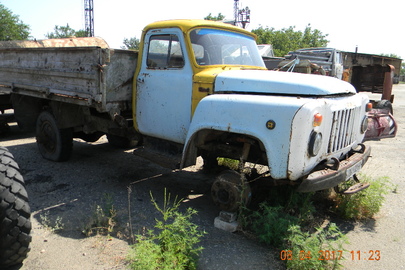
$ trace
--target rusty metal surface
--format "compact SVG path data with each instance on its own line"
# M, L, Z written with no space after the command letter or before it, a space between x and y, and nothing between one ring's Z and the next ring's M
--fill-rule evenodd
M370 156L371 150L370 146L363 145L364 147L363 153L355 153L348 158L340 162L337 170L326 168L312 172L305 180L304 179L298 188L298 192L311 192L331 188L346 180L351 177L351 171L357 167L360 169L367 161ZM352 171L355 173L357 171Z
M357 91L364 91L376 93L383 93L387 100L390 100L392 89L392 81L395 68L391 65L377 65L359 66L353 66L352 69L351 84L355 87Z
M398 76L400 72L402 59L397 58L378 55L352 52L343 51L345 52L342 52L342 56L344 61L344 65L347 69L347 67L358 66L381 65L382 66L387 65L391 65L395 67L395 74Z
M393 101L392 89L393 85L393 80L395 69L395 67L391 65L387 65L387 69L384 75L384 80L382 96L381 100L388 100Z
M73 39L58 39L39 42L34 41L6 42L9 47L0 49L0 93L9 93L61 101L74 104L94 107L100 112L108 112L112 115L124 110L130 110L132 95L132 79L135 71L137 59L137 53L133 51L103 48L99 46L109 46L100 38L75 38Z
M369 187L370 185L370 183L356 183L356 184L350 187L346 190L341 193L345 194L353 194L363 190Z
M103 39L99 37L84 37L80 38L68 38L56 39L34 40L27 40L5 41L0 41L0 49L13 48L40 48L63 47L92 47L109 48L107 42Z
M391 138L395 137L398 129L397 124L394 118L388 109L372 109L368 114L368 128L364 140L376 140L386 138Z

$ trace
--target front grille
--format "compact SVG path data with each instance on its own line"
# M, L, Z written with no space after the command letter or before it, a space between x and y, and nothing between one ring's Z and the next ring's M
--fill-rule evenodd
M355 114L355 109L346 109L333 112L333 120L330 139L329 141L328 152L331 153L338 151L350 145L354 142L355 137L355 133L353 129L354 128Z

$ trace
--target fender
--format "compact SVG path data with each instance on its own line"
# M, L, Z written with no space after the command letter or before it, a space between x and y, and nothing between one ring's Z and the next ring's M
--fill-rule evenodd
M291 124L295 114L306 101L302 98L274 96L230 94L215 94L203 98L198 105L189 128L184 147L181 168L195 164L195 159L197 154L195 142L197 133L203 130L213 130L246 135L250 136L260 141L264 146L268 161L268 165L271 169L270 175L275 179L283 179L287 178L287 169L291 130ZM266 124L270 121L274 123L271 127Z

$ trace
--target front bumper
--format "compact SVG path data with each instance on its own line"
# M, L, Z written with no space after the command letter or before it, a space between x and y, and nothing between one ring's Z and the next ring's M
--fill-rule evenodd
M360 152L355 152L349 157L335 164L334 168L327 167L320 170L317 170L308 175L307 179L304 179L298 188L298 192L312 192L331 188L337 186L338 184L347 180L359 171L367 161L370 156L371 150L370 146L362 145L362 148Z

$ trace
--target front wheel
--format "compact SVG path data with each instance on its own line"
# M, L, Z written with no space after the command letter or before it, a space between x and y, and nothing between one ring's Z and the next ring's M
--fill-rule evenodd
M0 269L20 264L26 257L29 250L29 245L31 241L30 230L31 232L30 209L28 202L28 196L25 187L24 181L19 171L19 167L15 161L13 156L6 148L0 147L0 229Z
M73 137L71 128L61 129L58 128L56 120L52 114L47 111L42 111L38 117L36 125L36 138L38 147L41 154L44 158L53 161L65 161L69 159L72 151L73 143Z
M246 206L250 202L251 196L251 189L245 178L240 174L235 171L230 170L226 170L221 173L216 179L213 184L211 188L211 194L214 202L220 209L225 211L232 212L237 211L241 207Z

